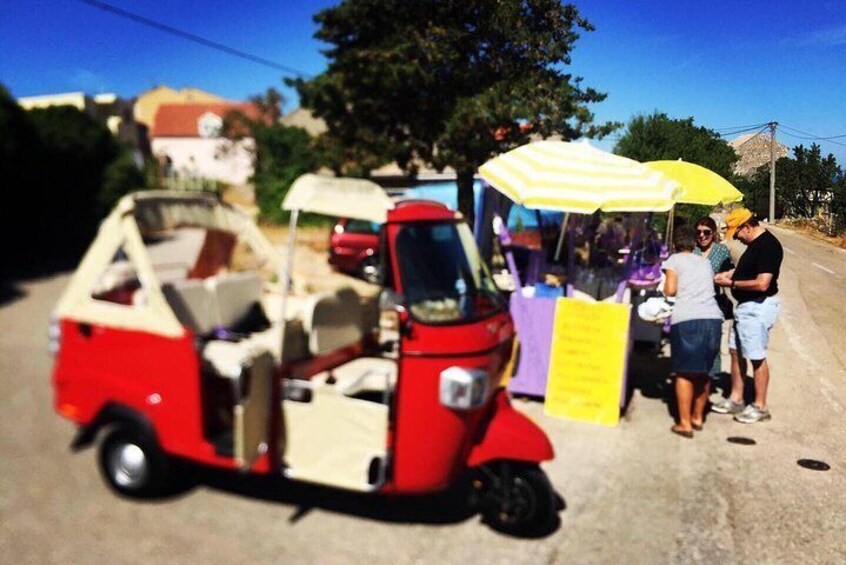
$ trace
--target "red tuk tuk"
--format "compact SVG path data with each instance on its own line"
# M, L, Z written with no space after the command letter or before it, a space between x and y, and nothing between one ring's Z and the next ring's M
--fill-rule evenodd
M99 458L101 471L112 489L126 496L154 496L169 479L171 457L257 474L271 474L343 489L397 495L431 493L449 488L469 472L486 521L499 530L518 534L544 527L555 517L554 492L538 464L553 457L551 444L542 430L512 407L499 379L512 367L514 327L505 305L478 254L472 235L460 215L439 204L419 201L394 202L373 182L306 175L294 184L283 205L292 212L287 268L281 269L273 248L251 221L210 196L146 191L125 197L107 219L60 300L53 325L55 407L59 414L80 425L74 446L90 445L102 431ZM291 271L297 220L300 211L359 218L380 223L386 287L377 305L365 305L350 287L310 296L291 296Z

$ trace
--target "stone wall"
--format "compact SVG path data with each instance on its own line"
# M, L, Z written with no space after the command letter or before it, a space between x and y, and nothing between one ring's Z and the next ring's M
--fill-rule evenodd
M734 172L742 176L749 177L760 167L764 165L768 165L770 161L770 137L768 133L761 133L757 134L751 134L742 136L728 143L737 152L741 159L734 164ZM777 160L782 157L786 157L790 154L788 147L776 141L775 158Z

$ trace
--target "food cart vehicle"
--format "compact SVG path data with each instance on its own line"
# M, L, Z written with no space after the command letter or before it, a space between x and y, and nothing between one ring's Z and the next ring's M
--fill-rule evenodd
M446 490L471 472L473 489L488 524L515 535L546 527L554 518L554 492L538 464L554 456L545 432L513 408L499 382L511 359L515 329L503 301L479 257L469 229L457 214L436 203L414 201L395 204L373 183L308 175L297 180L284 201L292 219L287 266L282 268L272 248L252 222L209 196L155 192L125 196L107 219L59 302L51 332L56 357L53 377L56 411L80 426L74 445L83 446L101 436L99 459L102 474L113 489L127 496L151 496L161 492L168 479L174 457L226 469L268 474L349 490L394 495L426 494ZM381 224L386 286L377 307L367 312L351 287L309 296L289 296L297 217L301 211L360 218Z
M522 146L492 159L480 168L480 175L489 187L484 193L482 226L497 234L506 252L506 263L516 288L510 299L510 309L516 324L522 348L521 358L529 361L520 363L508 387L513 393L534 397L546 396L557 297L567 297L591 302L602 301L638 305L646 297L645 289L657 286L660 275L660 245L648 236L652 212L668 211L682 192L677 183L635 161L602 151L582 142L540 141ZM539 245L529 251L531 256L522 278L511 252L515 240L506 229L507 211L515 203L529 209L563 213L563 219L554 257L563 284L553 289L546 288L541 275L550 268L545 259L551 250ZM596 269L594 248L584 255L584 266L579 269L576 260L576 241L593 238L603 231L610 236L617 230L618 236L610 238L610 252L601 254L601 269ZM599 218L598 211L615 214L593 230L589 228L592 217ZM627 231L622 224L624 212L632 217L633 235L626 241ZM566 262L558 262L566 239ZM650 331L660 338L660 328L651 325ZM487 237L488 232L480 231L480 237Z

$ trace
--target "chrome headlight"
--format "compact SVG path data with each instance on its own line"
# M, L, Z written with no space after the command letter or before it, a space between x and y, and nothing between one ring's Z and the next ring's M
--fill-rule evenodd
M488 375L486 371L479 369L456 367L450 367L440 373L440 403L449 408L463 410L473 409L483 405L487 399L488 393Z

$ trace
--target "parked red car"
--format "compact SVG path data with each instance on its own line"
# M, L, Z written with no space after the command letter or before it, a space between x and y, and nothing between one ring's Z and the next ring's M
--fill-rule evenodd
M330 239L329 263L341 271L358 276L370 283L376 284L380 282L382 269L379 254L379 247L380 243L379 234L380 228L379 224L365 220L340 218L333 228Z

